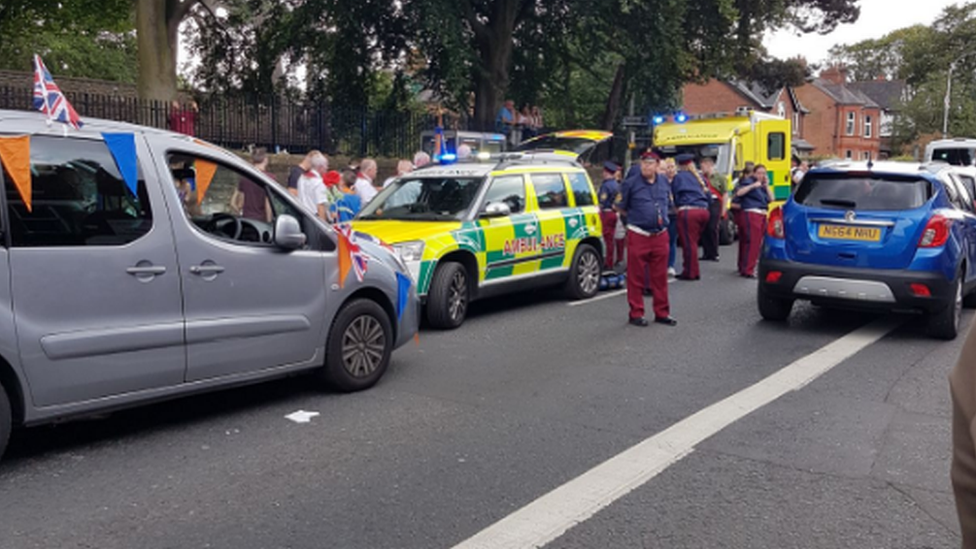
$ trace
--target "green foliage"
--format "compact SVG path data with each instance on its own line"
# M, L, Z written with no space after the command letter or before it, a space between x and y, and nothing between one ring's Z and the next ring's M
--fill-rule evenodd
M128 0L5 0L0 3L0 69L27 71L32 70L32 54L40 54L49 69L57 76L86 77L134 83L137 72L136 51L132 2Z

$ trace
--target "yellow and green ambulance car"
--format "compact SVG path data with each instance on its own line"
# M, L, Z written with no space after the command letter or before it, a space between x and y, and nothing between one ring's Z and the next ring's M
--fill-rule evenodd
M603 249L596 194L585 169L562 153L530 154L511 153L490 159L424 168L395 180L372 200L353 221L353 229L376 237L395 247L409 267L432 327L454 329L464 322L470 301L540 286L562 284L571 299L584 299L594 296L599 289Z

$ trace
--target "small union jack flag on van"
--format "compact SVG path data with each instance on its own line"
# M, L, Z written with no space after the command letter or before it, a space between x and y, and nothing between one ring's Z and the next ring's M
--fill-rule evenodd
M78 129L83 125L77 113L54 81L50 73L45 66L39 55L34 54L34 71L33 108L47 115L49 120L71 125L74 129Z

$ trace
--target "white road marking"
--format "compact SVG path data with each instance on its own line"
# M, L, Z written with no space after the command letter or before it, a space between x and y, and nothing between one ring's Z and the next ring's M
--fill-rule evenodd
M626 295L627 289L622 289L609 292L605 292L597 296L586 300L567 303L567 306L576 307L593 303L608 299L622 295ZM672 278L668 280L669 285L675 283L676 279Z
M300 410L285 416L283 416L287 419L292 421L296 423L310 423L311 419L320 415L320 412L312 412Z
M692 452L697 445L742 418L792 391L799 390L854 355L878 341L902 324L902 319L881 319L850 333L793 363L755 384L694 414L602 463L523 507L454 547L458 549L534 548L542 546L558 538L571 528L594 516L599 511L647 482Z

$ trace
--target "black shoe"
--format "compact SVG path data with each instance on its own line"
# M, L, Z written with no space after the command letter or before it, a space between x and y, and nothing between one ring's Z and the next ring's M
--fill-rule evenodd
M627 321L630 325L640 327L645 327L649 326L649 322L644 318L631 318Z
M659 318L655 318L654 322L660 324L673 327L678 324L677 320L671 317L661 317Z
M676 277L678 280L687 281L696 281L700 280L700 277L690 277L683 275L679 275Z
M720 261L719 257L703 257L699 260L702 261L718 262Z

